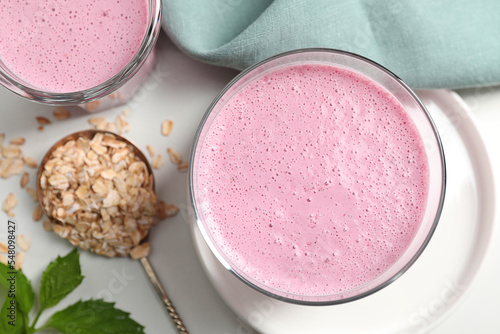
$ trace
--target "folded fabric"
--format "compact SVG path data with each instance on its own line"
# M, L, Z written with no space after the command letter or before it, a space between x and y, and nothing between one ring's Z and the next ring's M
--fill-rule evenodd
M274 0L169 0L164 2L163 27L172 40L185 52L200 61L241 70L252 64L273 55L293 49L315 47L335 48L363 55L387 67L414 88L458 88L500 84L500 0L422 0L418 1L404 0Z

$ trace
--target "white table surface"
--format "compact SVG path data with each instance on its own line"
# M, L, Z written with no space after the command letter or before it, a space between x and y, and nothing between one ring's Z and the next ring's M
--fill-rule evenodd
M223 334L256 333L244 325L240 319L226 307L205 276L195 252L184 211L186 207L187 174L178 172L166 155L166 147L172 147L179 151L184 159L188 159L193 136L204 112L215 96L238 73L233 70L206 65L193 60L179 51L163 34L158 45L159 64L153 75L129 106L98 113L98 116L113 120L126 108L130 110L131 131L125 135L144 150L147 144L153 145L165 158L166 164L155 172L157 191L160 198L181 208L181 214L164 221L154 228L150 240L153 246L151 261L191 334ZM131 316L146 327L146 334L176 333L139 264L129 259L108 259L81 251L82 270L86 278L80 286L53 310L48 310L40 319L41 324L55 311L78 300L99 297L116 302L118 307L131 312ZM24 136L27 140L22 151L39 161L47 149L57 140L67 134L90 127L87 121L90 115L84 112L73 112L71 120L57 121L52 117L52 107L37 105L18 97L4 89L0 89L0 133L6 133L6 141L17 136ZM454 313L432 332L436 334L479 333L486 334L500 333L500 262L497 257L500 252L500 230L496 227L489 251L474 282ZM52 234L44 232L40 222L34 223L30 216L36 204L19 188L19 177L12 177L7 180L0 179L0 199L1 203L11 191L18 197L19 203L15 210L19 233L29 235L33 240L33 247L27 252L24 270L37 292L42 273L46 265L58 255L66 254L72 246ZM488 146L495 171L500 171L500 86L459 91L471 110ZM171 119L175 123L170 137L162 137L159 124L165 119ZM46 116L54 121L42 131L38 131L35 116ZM5 237L7 217L3 210L0 214L0 240ZM35 170L30 170L30 186L34 187ZM496 172L497 190L500 178Z

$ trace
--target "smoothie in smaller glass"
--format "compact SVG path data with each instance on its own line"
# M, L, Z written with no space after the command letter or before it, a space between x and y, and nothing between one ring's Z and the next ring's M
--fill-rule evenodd
M92 0L70 1L65 0L23 1L5 0L0 3L0 51L1 81L5 86L26 97L42 102L57 104L67 104L88 101L111 93L136 73L146 60L156 39L158 31L148 32L152 24L158 25L156 14L157 1L143 0ZM124 98L117 93L115 98Z
M389 91L371 78L349 68L313 61L280 66L259 75L236 91L227 94L213 115L207 117L194 153L193 180L193 196L200 226L219 258L245 281L265 292L285 299L331 301L356 295L356 291L366 291L370 283L387 274L409 249L420 229L428 208L430 185L429 161L421 133L402 103Z

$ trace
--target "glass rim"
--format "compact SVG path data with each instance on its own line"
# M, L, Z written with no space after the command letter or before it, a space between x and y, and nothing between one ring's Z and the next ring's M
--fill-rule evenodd
M0 85L17 95L32 101L55 106L63 106L87 103L105 96L111 93L123 85L133 76L137 73L151 53L160 33L162 13L162 0L148 0L149 4L149 9L147 26L143 40L132 60L121 70L116 74L99 85L84 90L71 92L52 92L28 86L23 84L0 68Z
M446 168L444 151L438 130L427 108L416 94L404 81L391 71L382 65L366 57L347 51L330 48L304 48L283 52L267 58L250 66L234 77L212 101L202 118L195 134L190 155L188 179L188 196L196 225L209 248L220 264L237 278L248 286L274 299L300 305L315 306L337 305L357 300L368 296L386 287L395 281L409 269L421 255L431 239L437 227L443 209L446 189ZM328 300L327 298L338 294L332 294L315 296L309 295L294 295L299 298L288 297L271 292L254 283L242 275L227 261L211 239L209 233L203 225L196 202L194 186L194 169L196 153L201 136L208 119L221 99L234 85L251 72L265 64L284 57L303 53L333 53L356 59L375 67L391 77L401 88L411 96L425 116L432 130L439 152L441 172L441 179L439 201L433 221L427 235L413 256L396 273L380 284L368 290L355 295L334 300ZM305 300L300 298L323 298L316 300ZM293 295L291 292L286 295Z

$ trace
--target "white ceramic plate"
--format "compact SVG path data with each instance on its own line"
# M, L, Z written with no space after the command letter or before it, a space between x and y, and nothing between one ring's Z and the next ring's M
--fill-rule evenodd
M229 306L245 321L261 333L277 334L328 333L389 333L408 334L428 332L453 311L462 299L480 266L489 243L495 215L495 192L491 164L480 134L464 102L455 94L448 91L421 91L417 93L426 105L436 123L443 142L447 166L447 184L446 197L442 216L435 233L425 251L413 266L398 280L384 289L366 298L342 305L316 307L290 304L274 300L255 291L238 280L220 265L201 238L197 228L193 226L193 235L203 265L216 289Z

